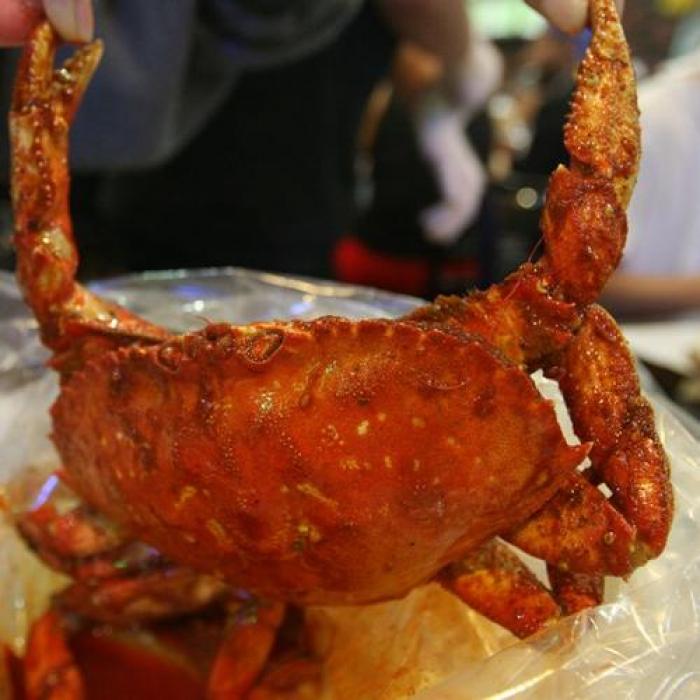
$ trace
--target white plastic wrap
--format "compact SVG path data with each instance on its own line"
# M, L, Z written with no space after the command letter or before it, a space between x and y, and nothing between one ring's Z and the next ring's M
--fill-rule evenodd
M325 698L376 700L411 697L421 700L460 700L480 698L624 698L665 700L700 697L700 446L660 399L655 399L658 427L672 463L677 512L669 545L661 557L634 574L628 583L610 581L605 606L564 621L531 641L521 642L477 615L434 584L415 591L404 600L366 607L309 610L308 619L325 659ZM274 317L310 317L330 313L359 317L400 315L417 303L412 299L339 285L230 270L131 277L100 285L99 290L156 321L181 329L201 326L205 319L241 322ZM34 495L57 460L48 439L48 408L56 391L55 377L42 366L46 355L37 342L35 325L20 302L12 277L0 272L0 506L18 498L6 485L19 479L25 494ZM19 542L8 522L0 521L0 639L21 653L28 623L42 610L61 578L47 572Z

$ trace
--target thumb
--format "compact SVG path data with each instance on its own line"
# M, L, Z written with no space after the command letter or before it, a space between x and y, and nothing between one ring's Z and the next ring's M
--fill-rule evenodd
M44 8L47 16L62 38L68 41L85 42L92 39L94 30L94 18L92 4L92 0L44 0Z

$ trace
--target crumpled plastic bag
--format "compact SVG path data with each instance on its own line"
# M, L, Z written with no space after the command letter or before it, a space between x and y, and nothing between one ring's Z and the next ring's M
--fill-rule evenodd
M401 600L364 607L309 609L306 614L317 648L324 658L324 699L391 700L408 697L423 700L455 700L523 698L592 699L625 698L662 700L700 698L700 445L663 400L653 395L659 431L671 459L677 511L669 544L662 556L636 572L627 583L609 579L605 605L565 620L524 643L483 618L436 585L423 586ZM207 320L246 321L293 316L310 317L331 313L359 317L400 315L418 303L414 299L345 286L235 270L134 276L100 284L97 289L154 320L181 329L201 326ZM47 473L56 466L56 458L47 436L50 429L47 410L57 390L55 377L42 366L47 356L37 341L35 324L23 307L11 276L0 274L0 505L38 496ZM21 653L28 624L42 611L52 590L62 585L63 578L49 572L24 548L7 521L0 520L0 640ZM554 392L551 382L542 391ZM682 421L693 429L693 420Z

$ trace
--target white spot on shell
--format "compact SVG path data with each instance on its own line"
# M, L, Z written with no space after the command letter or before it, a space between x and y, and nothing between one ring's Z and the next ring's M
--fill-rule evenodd
M216 539L219 544L225 546L230 546L231 542L223 527L219 521L215 519L209 519L206 524L206 526L209 531Z
M302 538L306 539L313 543L320 541L321 537L321 533L314 525L306 523L302 523L298 525L297 530L299 534Z
M194 486L190 485L186 485L181 491L179 495L178 499L175 505L178 509L184 506L186 502L196 495L197 490Z
M317 486L309 482L304 482L306 483L297 484L296 489L300 492L317 500L325 504L333 507L337 507L338 503L324 494Z

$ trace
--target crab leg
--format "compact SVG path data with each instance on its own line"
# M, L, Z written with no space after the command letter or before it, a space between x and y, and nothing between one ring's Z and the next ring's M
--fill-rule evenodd
M56 365L67 373L96 348L88 342L91 336L100 338L99 347L120 345L130 342L150 343L168 336L164 330L96 297L75 281L78 257L73 237L69 211L68 131L82 96L102 54L102 44L96 42L83 46L56 71L53 67L57 38L51 26L46 22L39 25L32 34L21 59L10 111L10 135L12 151L12 197L15 216L15 239L18 281L39 322L43 342L57 354Z
M616 323L601 307L591 306L577 335L560 355L552 358L546 372L558 381L571 415L575 430L581 439L591 443L591 472L596 483L604 483L613 491L609 501L592 485L578 474L538 513L509 537L510 542L564 570L624 576L662 551L669 533L673 508L673 499L668 480L669 470L668 462L655 430L652 408L641 395L633 360Z
M592 42L579 69L571 114L565 128L565 145L571 156L570 169L560 166L551 177L542 223L546 249L543 264L563 298L587 305L598 298L605 283L619 263L627 233L625 211L636 179L640 150L639 113L637 105L634 73L628 49L613 0L594 0L591 5Z
M671 526L673 498L668 479L668 462L655 430L651 406L641 395L633 360L619 329L612 318L601 307L591 306L574 341L559 355L551 359L546 373L558 381L570 411L577 435L592 444L590 473L594 483L604 483L613 491L610 501L580 474L571 477L569 486L564 488L540 511L507 539L531 554L546 560L555 596L567 613L599 603L602 598L602 574L625 576L663 550Z
M234 620L231 630L218 651L208 682L208 696L213 700L243 700L253 688L265 665L272 649L280 626L284 618L285 606L279 603L271 603L267 605L260 604L256 607L252 615L247 618Z
M503 543L493 539L460 561L446 567L439 575L439 582L473 609L522 638L529 636L557 620L561 614L560 608L552 595L525 564Z
M604 579L602 575L572 573L560 570L553 565L548 564L547 573L554 597L561 606L563 614L571 615L588 608L595 607L603 603L604 591Z
M250 692L246 697L246 700L278 700L283 697L317 697L321 696L320 685L322 678L322 670L320 662L306 656L293 655L289 658L273 663L271 668L265 670L264 675L260 681Z
M508 534L505 539L532 555L558 566L562 569L583 573L627 576L638 563L632 555L638 545L635 529L598 489L577 472L569 477L568 481L546 505L517 530Z
M217 579L168 562L154 549L138 542L124 540L113 526L83 505L60 515L52 502L46 502L36 509L20 516L17 522L18 529L29 546L53 569L70 575L75 581L55 597L56 605L93 620L122 624L127 621L145 621L186 614L209 607L225 599L231 593L227 585Z
M24 664L26 696L27 700L83 700L85 693L82 678L67 643L63 619L56 611L50 610L40 617L31 627Z
M88 579L74 583L55 596L57 605L90 619L102 622L121 624L128 622L148 622L185 615L212 608L228 596L231 590L219 580L193 571L184 567L165 566L154 571L135 575L102 579L93 582Z
M439 580L448 589L477 611L520 637L526 637L553 622L562 614L571 614L602 602L604 587L602 573L622 575L629 573L631 567L630 552L635 546L634 531L598 490L577 474L572 480L572 487L564 489L524 526L505 538L527 552L547 562L551 591L541 584L532 572L511 550L496 540L492 540L476 552L441 572Z
M670 529L673 507L673 497L669 481L668 461L655 429L652 407L641 394L633 359L618 326L605 310L597 306L590 306L582 327L573 342L558 356L552 359L547 369L547 375L557 379L570 411L576 432L582 440L591 442L591 469L597 480L605 483L613 491L610 500L636 530L634 548L630 553L633 566L638 566L662 552Z
M108 560L111 554L116 552L126 544L115 527L82 505L60 514L53 503L48 502L35 509L18 516L16 526L25 541L45 563L55 570L75 576L86 563L101 558ZM90 576L96 576L95 567L91 567ZM109 575L113 575L114 567L108 567Z

